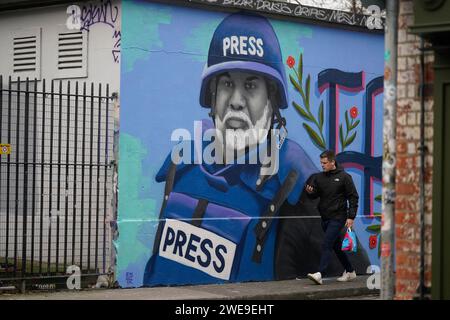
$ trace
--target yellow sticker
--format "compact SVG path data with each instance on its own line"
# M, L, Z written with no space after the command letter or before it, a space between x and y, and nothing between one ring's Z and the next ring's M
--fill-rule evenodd
M7 155L11 153L11 145L9 144L0 144L0 154L7 154Z

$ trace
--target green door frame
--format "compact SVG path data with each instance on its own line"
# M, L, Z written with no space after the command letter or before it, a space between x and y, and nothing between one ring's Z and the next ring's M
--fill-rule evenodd
M450 50L445 51L435 51L435 57L434 68L435 72L434 93L434 123L433 176L433 208L432 231L432 299L450 299L450 191Z

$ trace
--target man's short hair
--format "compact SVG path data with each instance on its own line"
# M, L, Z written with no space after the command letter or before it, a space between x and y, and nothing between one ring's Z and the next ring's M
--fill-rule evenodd
M326 150L324 151L320 154L320 158L327 158L329 162L330 161L336 161L336 157L334 151L330 150Z

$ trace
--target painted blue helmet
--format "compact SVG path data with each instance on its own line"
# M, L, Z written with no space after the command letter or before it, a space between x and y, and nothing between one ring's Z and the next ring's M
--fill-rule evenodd
M208 56L208 60L202 75L202 81L200 95L200 104L204 107L211 108L211 96L209 86L210 80L221 73L229 71L249 71L261 74L273 81L277 86L277 107L282 109L287 108L288 102L288 98L285 71L280 47L277 36L268 20L264 17L253 14L236 13L226 17L219 25L216 29L211 41Z

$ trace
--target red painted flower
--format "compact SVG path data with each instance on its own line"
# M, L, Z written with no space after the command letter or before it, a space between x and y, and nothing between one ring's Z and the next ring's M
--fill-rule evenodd
M369 247L370 249L374 249L377 245L377 235L371 235L369 238Z
M295 64L295 59L291 56L288 57L286 62L289 67L289 68L293 68Z
M350 114L351 118L355 119L358 115L358 108L355 106L353 106L350 110Z

